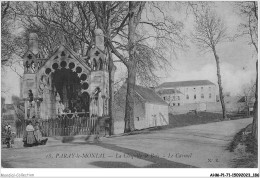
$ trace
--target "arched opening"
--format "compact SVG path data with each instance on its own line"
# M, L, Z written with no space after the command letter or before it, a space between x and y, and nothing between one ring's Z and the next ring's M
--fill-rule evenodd
M61 63L61 69L56 69L54 73L53 71L52 78L52 83L53 91L57 93L55 93L57 99L56 103L59 103L58 102L63 105L65 114L66 113L70 113L89 112L89 105L90 99L88 93L86 92L81 93L82 85L81 83L82 79L86 79L85 73L82 77L78 77L77 71L78 73L81 68L77 70L74 72L70 69L63 68L68 64L63 63L62 65ZM71 65L70 65L70 67L75 67Z
M101 58L99 58L99 70L103 70L103 63Z

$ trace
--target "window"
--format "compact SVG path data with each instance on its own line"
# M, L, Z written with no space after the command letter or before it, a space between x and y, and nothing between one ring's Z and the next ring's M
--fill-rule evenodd
M178 97L178 100L180 100L180 96L176 96Z
M141 118L137 117L137 121L141 120L139 119Z
M201 98L204 98L204 94L201 94Z
M194 95L194 99L196 99L196 95Z
M164 101L166 100L166 97L163 97Z
M194 92L196 92L196 88L194 88Z
M175 103L171 104L174 106L175 106Z
M209 87L209 91L211 91L211 87Z
M178 106L180 106L180 103L178 103Z
M209 97L210 99L212 97L210 92Z
M186 95L186 99L189 99L189 95Z
M201 91L203 91L203 87L201 87Z

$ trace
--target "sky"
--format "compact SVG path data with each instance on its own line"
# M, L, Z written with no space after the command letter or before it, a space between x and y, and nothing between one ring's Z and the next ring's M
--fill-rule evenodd
M239 93L242 86L251 83L252 80L255 80L256 74L255 66L256 56L254 53L254 48L248 45L248 41L242 38L232 42L225 42L219 45L217 51L220 58L220 63L224 92L230 92L232 96ZM177 58L172 55L172 59L169 59L172 66L166 73L163 71L158 71L158 75L162 76L160 83L188 80L210 80L217 85L216 65L214 57L212 53L201 53L193 43L189 43L189 48L182 51L177 51ZM215 6L216 11L223 19L228 28L228 34L232 36L237 30L237 28L241 21L240 17L234 12L230 2L217 2ZM10 103L12 94L19 96L19 77L16 73L9 69L7 69L4 75L2 70L1 81L1 88L8 91L1 95L6 97L6 103ZM184 9L177 16L175 12L173 15L184 23L184 32L188 35L193 31L193 20L191 15L187 16ZM126 70L124 66L117 64L116 78L119 78ZM22 73L21 69L19 72Z
M255 68L256 57L255 52L253 46L249 46L247 39L244 38L231 42L228 41L220 44L217 49L217 52L220 58L220 67L222 78L223 88L224 92L230 92L233 96L239 93L242 86L249 84L253 80L255 80L256 74L256 66ZM180 53L179 54L178 58L172 61L175 70L170 71L168 76L163 80L168 82L172 81L193 80L199 80L206 79L211 81L217 84L217 79L216 64L214 56L211 52L206 53L202 53L197 49L195 45L191 44L190 49ZM217 2L215 10L220 16L224 21L227 27L227 33L229 36L233 36L237 30L238 26L241 22L240 17L235 13L233 8L230 2ZM191 17L186 20L184 20L187 31L192 31L193 25Z

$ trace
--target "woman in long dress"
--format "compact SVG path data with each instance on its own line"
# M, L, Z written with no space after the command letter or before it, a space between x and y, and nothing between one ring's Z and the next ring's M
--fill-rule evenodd
M26 128L26 142L25 146L33 146L36 142L35 136L34 134L34 130L35 130L33 126L32 127L32 123L30 120L29 123Z

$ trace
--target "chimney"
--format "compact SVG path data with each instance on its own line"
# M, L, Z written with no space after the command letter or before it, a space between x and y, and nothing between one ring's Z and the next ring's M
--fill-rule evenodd
M101 29L97 29L94 31L95 35L95 43L98 48L103 51L104 51L104 38L103 31Z
M39 50L38 49L38 35L35 33L30 33L29 36L29 46L28 46L30 51L34 54L38 54Z

